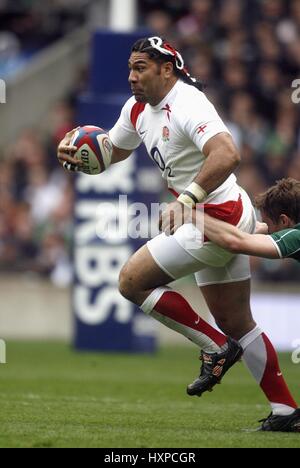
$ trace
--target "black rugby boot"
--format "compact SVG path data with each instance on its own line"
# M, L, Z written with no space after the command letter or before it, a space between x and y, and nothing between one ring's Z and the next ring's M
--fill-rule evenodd
M188 395L193 396L195 395L200 396L207 391L211 391L215 385L220 383L225 374L241 357L243 353L243 350L240 344L236 341L229 337L227 341L228 346L227 350L219 353L205 353L202 350L200 360L202 360L202 364L199 377L192 384L188 385L187 390Z

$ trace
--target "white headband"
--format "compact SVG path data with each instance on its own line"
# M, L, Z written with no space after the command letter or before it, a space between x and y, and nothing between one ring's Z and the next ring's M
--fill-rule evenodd
M184 61L181 55L178 51L174 49L170 46L170 50L163 47L163 40L159 37L152 37L148 39L152 47L157 50L161 53L165 55L169 55L175 57L176 61L176 66L179 70L183 70L185 65Z
M159 37L155 36L156 37L151 37L148 39L151 45L151 47L159 51L160 53L174 57L177 69L181 71L184 71L189 78L195 83L198 81L190 75L185 68L185 64L182 55L175 49L169 44L167 43L164 44L163 40Z

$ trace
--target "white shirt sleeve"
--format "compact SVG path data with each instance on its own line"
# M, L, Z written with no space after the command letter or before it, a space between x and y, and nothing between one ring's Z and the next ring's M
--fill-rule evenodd
M114 126L109 132L109 136L114 146L121 149L128 150L134 150L139 147L142 142L142 140L136 131L131 121L130 117L132 108L135 102L135 98L130 98L126 103L122 109L121 114L118 120Z
M224 132L230 134L230 132L224 123L211 102L207 98L204 93L195 91L189 97L184 104L184 112L182 116L183 119L182 123L184 132L187 137L192 140L197 147L202 151L205 144L213 137L220 133Z

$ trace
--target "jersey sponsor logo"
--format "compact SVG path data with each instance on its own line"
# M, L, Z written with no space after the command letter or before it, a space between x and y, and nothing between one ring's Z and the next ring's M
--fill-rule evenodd
M157 147L155 147L150 151L150 155L152 159L162 172L167 175L168 178L171 178L176 177L172 174L172 170L171 166L167 166L165 162L161 153Z

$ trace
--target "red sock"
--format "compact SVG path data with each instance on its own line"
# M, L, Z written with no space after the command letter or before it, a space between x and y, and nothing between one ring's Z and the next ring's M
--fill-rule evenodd
M221 348L227 341L227 337L215 329L202 319L200 317L191 307L187 301L178 293L172 291L168 292L165 292L155 306L155 311L164 316L182 325L198 332L207 337Z
M280 368L277 355L275 350L272 344L266 335L262 333L262 337L266 348L267 354L267 361L264 374L262 379L260 385L265 394L270 402L282 404L296 409L297 405L290 392L282 374Z

